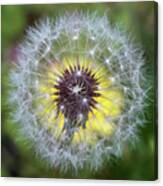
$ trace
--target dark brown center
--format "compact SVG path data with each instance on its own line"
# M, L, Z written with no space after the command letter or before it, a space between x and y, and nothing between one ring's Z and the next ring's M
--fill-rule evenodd
M58 113L62 112L65 118L74 122L76 126L80 126L82 125L84 129L85 127L85 123L88 116L88 113L92 111L92 110L96 105L95 97L97 97L101 95L97 92L99 83L98 82L95 76L95 73L92 73L88 68L80 67L80 65L77 65L72 68L65 70L63 74L59 79L59 80L56 85L53 86L58 90L53 94L57 95L57 99L55 99L57 106Z

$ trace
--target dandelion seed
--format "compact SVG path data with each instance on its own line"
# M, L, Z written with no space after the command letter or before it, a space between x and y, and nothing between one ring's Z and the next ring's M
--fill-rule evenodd
M73 40L77 40L78 38L78 36L73 36Z
M109 50L107 51L112 52L112 48L110 46L106 48Z
M36 87L38 87L39 83L39 81L37 79L35 82Z
M57 82L60 82L61 80L58 76L56 79Z
M95 50L93 49L89 51L89 54L92 56L94 56L95 52Z
M37 59L35 62L36 67L37 66L39 62L38 61Z
M87 98L83 98L83 103L87 103Z
M78 115L79 119L83 119L83 114L79 113L81 114Z
M105 58L105 63L108 64L109 64L110 60L107 58L106 60Z
M62 110L64 110L64 105L61 105L60 108Z
M125 93L127 93L128 89L125 85L123 88Z
M114 77L109 77L108 79L112 81L113 84L115 81L116 81Z
M95 37L93 36L90 37L92 41L95 41Z
M79 76L81 76L81 71L77 71L76 75Z

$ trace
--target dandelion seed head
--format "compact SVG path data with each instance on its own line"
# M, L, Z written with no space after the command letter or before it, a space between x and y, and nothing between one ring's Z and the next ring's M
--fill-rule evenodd
M124 144L138 139L137 131L139 126L144 124L143 114L144 104L146 93L141 83L144 77L140 67L144 64L143 53L128 39L127 35L118 29L111 26L106 16L100 17L96 14L84 14L79 12L75 12L58 18L55 23L49 17L37 24L35 28L30 28L25 40L20 46L20 54L17 64L17 69L11 72L11 81L14 88L11 94L10 101L17 105L13 116L15 120L20 123L21 131L26 138L33 141L33 147L43 160L46 160L50 166L59 168L62 171L67 171L70 167L77 171L85 166L89 166L90 170L98 170L103 164L104 159L109 161L112 155L118 157L122 156L124 148Z

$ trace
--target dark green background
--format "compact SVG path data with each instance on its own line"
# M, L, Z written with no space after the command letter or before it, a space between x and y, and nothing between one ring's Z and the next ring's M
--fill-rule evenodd
M32 177L75 178L106 179L123 179L146 180L153 180L157 178L157 95L157 62L156 58L157 44L157 4L153 2L137 2L133 3L106 3L84 4L37 5L3 5L1 9L2 35L2 104L2 167L1 176ZM85 170L80 171L78 175L73 175L71 171L68 173L59 173L59 171L55 169L49 168L45 164L35 157L34 153L23 140L23 137L18 135L17 131L18 127L12 120L10 114L16 109L8 104L8 94L10 91L9 73L11 68L13 68L12 60L16 60L16 47L24 38L28 26L33 26L36 21L43 17L48 16L56 18L56 16L64 14L65 11L72 11L76 10L81 10L84 12L92 12L97 11L100 17L105 12L109 17L111 24L119 24L122 29L127 29L133 35L137 42L141 43L144 49L146 76L152 87L151 91L149 93L150 101L147 100L149 105L145 111L147 122L145 126L140 131L140 138L141 142L137 144L135 149L126 149L122 158L112 162L112 165L106 162L102 169L97 172L89 172Z

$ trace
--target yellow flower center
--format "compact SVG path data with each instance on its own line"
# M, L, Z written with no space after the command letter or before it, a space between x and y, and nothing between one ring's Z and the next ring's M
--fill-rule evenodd
M41 82L40 83L39 91L43 94L50 95L46 100L42 99L39 104L41 104L44 109L40 113L40 115L44 113L48 115L48 123L52 123L49 127L49 131L55 126L56 130L53 129L54 137L60 138L64 135L68 135L71 139L71 143L80 143L80 142L92 144L96 143L101 137L110 136L113 134L116 128L116 124L112 120L121 114L123 105L123 94L121 90L114 86L114 78L104 64L98 64L90 60L81 57L76 59L72 57L68 57L60 61L54 61L52 65L48 68L48 72L46 72L47 78L47 83Z

